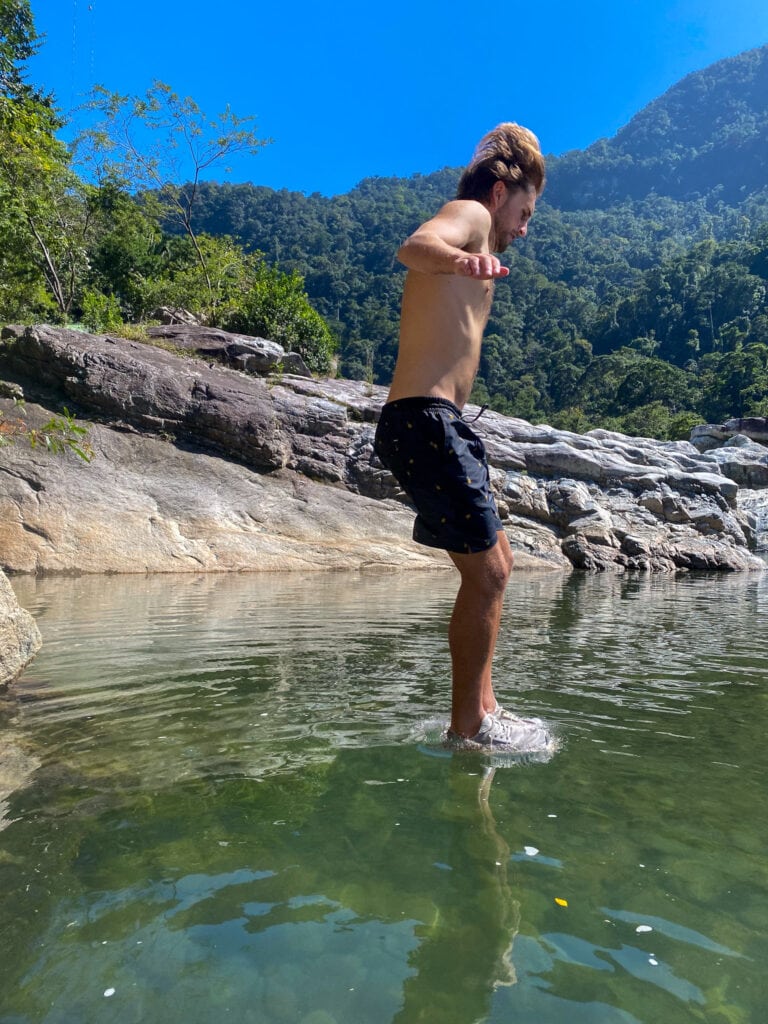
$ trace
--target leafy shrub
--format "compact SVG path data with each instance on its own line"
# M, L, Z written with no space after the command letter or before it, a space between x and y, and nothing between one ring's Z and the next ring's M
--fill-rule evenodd
M331 372L336 343L328 326L322 317L311 305L304 288L303 278L296 272L288 274L262 263L257 268L240 307L231 311L221 325L225 329L247 334L265 337L280 344L287 350L299 353L310 370L323 376Z
M82 323L91 331L95 333L106 331L118 330L123 324L119 303L115 297L92 290L86 290L83 294L81 301L82 311Z

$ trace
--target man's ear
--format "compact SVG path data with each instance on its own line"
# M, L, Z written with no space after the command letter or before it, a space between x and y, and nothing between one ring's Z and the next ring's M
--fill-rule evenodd
M491 209L494 210L498 209L505 201L507 194L507 186L502 180L496 180L493 185L490 193L491 205Z

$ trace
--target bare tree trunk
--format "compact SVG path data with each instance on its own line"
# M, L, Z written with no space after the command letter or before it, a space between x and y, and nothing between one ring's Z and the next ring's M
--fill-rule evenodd
M31 216L27 215L28 222L42 254L44 263L44 273L60 311L64 314L68 313L71 302L67 302L61 282L59 278L55 263Z

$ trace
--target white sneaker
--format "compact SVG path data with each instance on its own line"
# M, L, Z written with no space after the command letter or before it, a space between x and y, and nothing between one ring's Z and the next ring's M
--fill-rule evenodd
M466 737L449 729L446 734L446 745L454 749L465 750L477 750L487 752L502 752L520 755L535 754L552 754L556 748L555 738L543 721L538 718L522 718L502 709L497 705L496 712L485 715L477 733L471 737Z

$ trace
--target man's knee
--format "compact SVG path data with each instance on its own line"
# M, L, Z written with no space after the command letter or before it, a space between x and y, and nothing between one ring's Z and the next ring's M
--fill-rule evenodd
M496 586L503 591L507 585L513 568L514 558L512 551L508 543L499 542L493 549L496 555L493 567L493 573Z
M503 530L498 532L498 541L490 552L495 556L496 564L496 570L505 587L509 580L513 568L514 560L514 556L505 532Z
M514 564L514 554L509 543L506 533L503 530L498 533L499 540L496 546L502 554L505 560L507 568L507 580L511 574Z

